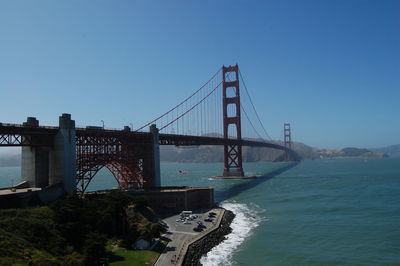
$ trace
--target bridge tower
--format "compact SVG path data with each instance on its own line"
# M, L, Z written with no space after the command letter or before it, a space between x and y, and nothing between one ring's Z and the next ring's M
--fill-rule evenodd
M285 123L284 126L284 145L287 150L285 152L285 161L290 161L291 159L291 153L288 151L292 149L291 132L290 123Z
M223 92L223 123L224 139L233 138L240 141L242 139L241 132L240 94L239 87L239 71L237 63L235 66L222 66L223 82L222 80ZM224 144L224 169L223 176L244 176L244 173L242 165L242 145L230 145ZM228 108L232 104L234 108L229 110L235 110L234 115L228 114ZM232 89L234 90L234 94L231 98L227 96L227 91ZM230 133L229 131L230 125L234 127ZM229 136L229 133L234 134L237 136ZM233 77L231 77L231 73L234 73Z

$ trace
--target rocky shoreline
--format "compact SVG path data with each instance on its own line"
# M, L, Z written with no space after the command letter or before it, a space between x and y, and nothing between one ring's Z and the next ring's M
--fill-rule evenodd
M221 220L220 225L218 228L195 242L189 245L188 249L184 258L182 265L186 266L191 265L200 265L200 258L207 253L214 247L221 243L225 238L225 236L229 234L232 230L230 226L235 216L230 210L225 210L224 214Z

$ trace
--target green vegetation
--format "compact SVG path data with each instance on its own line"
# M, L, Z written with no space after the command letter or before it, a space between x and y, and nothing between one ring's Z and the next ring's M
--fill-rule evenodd
M148 265L152 265L156 262L158 257L161 254L154 251L142 250L133 250L119 249L116 251L114 251L115 256L121 258L115 261L110 261L110 265L113 266L119 266Z
M152 251L146 250L129 250L122 248L118 248L111 252L113 255L109 261L111 266L122 266L149 265L153 265L157 260L161 252L163 251L167 244L167 241L161 240Z
M167 245L168 243L168 241L164 240L161 239L158 243L153 250L159 253L162 253Z
M137 198L118 192L113 192L105 195L100 195L87 199L82 199L75 196L70 196L55 202L51 205L29 209L22 209L0 210L0 265L10 265L14 264L31 265L98 265L108 257L114 257L106 249L107 240L112 238L121 239L124 247L131 247L134 241L140 236L145 235L149 238L157 237L166 229L158 223L154 214L143 198Z

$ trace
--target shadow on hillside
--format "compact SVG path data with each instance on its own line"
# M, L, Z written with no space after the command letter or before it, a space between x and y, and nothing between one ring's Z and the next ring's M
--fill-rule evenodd
M107 253L108 262L121 262L125 260L125 258L119 255L117 255L113 252L109 251Z
M216 191L215 194L215 199L217 203L218 203L233 197L245 191L255 187L262 183L263 183L298 165L300 163L298 162L294 162L289 164L275 170L260 177L254 178L256 179L251 179L247 182L242 182L244 183L237 184L226 190L222 191Z

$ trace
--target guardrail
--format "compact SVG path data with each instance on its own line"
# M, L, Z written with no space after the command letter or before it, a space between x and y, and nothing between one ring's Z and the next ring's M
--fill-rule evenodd
M21 124L5 123L0 122L0 127L6 127L25 128L29 128L36 129L34 128L43 129L53 129L51 130L57 129L58 131L59 127L57 126L41 126L43 125L35 126L25 125ZM115 128L101 128L103 127L97 128L89 128L80 125L75 128L77 130L84 131L103 130L107 132L115 132L128 131L122 128L121 129ZM133 132L135 131L131 130L127 132ZM140 132L144 133L148 133L146 132L142 131Z
M0 121L0 127L10 127L27 128L36 128L53 129L59 129L59 127L51 126L32 126L20 124L5 123L1 123Z

